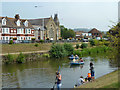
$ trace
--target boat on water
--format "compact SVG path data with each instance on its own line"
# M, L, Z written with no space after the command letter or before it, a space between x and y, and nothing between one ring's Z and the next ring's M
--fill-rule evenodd
M70 60L77 59L79 59L79 57L69 57Z
M72 65L83 65L84 63L85 62L75 61L76 62L72 61L69 63Z

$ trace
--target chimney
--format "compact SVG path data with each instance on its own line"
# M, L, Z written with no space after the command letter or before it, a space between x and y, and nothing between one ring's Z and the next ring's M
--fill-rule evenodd
M17 20L21 18L20 17L19 14L16 14L15 16L15 20L16 18Z
M58 19L57 18L57 14L54 15L54 20Z

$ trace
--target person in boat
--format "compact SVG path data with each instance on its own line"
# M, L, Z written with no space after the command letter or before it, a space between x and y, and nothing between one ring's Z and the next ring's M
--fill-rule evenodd
M84 78L83 80L83 76L80 76L80 77L74 87L77 87L83 84L84 82L85 84Z
M79 59L78 55L75 55L75 59L78 60Z
M74 57L73 53L71 56L72 57Z
M80 62L83 62L83 60L84 59L80 58Z
M76 62L75 56L73 56L73 62Z
M60 72L56 71L56 80L58 81L54 82L57 84L57 90L60 90L61 84L62 86L61 81L62 78Z

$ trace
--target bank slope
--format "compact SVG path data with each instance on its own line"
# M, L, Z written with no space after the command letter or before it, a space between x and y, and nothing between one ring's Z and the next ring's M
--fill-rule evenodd
M109 88L110 84L111 85L115 83L118 83L118 70L117 70L113 72L105 75L101 77L96 79L95 81L84 84L77 88L103 88L107 86L109 86L107 88ZM116 87L112 86L114 87L110 87L111 88L118 88Z

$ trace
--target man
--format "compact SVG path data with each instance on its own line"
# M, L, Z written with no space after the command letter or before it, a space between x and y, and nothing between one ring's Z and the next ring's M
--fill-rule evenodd
M61 84L62 86L61 81L62 78L60 72L56 72L56 77L57 83L56 81L57 85L57 89L60 90Z
M90 68L93 67L93 63L91 61L90 64Z
M85 84L84 78L83 80L83 76L80 76L80 77L77 82L75 86L76 87L77 87L83 84L84 82Z

